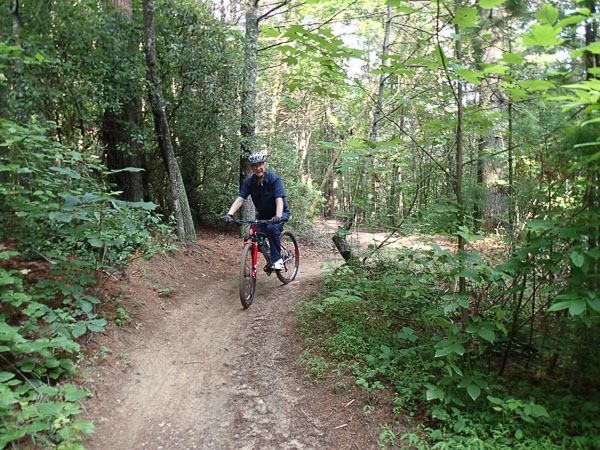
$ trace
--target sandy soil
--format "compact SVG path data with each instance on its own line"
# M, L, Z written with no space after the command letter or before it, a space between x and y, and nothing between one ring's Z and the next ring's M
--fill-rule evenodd
M344 387L339 379L315 383L307 379L298 360L304 348L291 310L303 296L318 288L327 270L326 260L336 256L328 244L317 246L321 251L301 245L301 265L297 279L289 285L282 285L275 276L259 273L256 296L252 306L245 311L239 302L237 276L241 242L234 232L200 232L198 246L189 246L150 261L137 259L119 280L110 280L117 290L114 301L132 317L127 326L110 328L102 335L96 335L88 345L89 364L81 370L81 382L91 390L93 397L85 403L86 418L95 422L96 433L84 443L90 449L284 448L289 449L322 448L378 448L379 424L391 418L390 412L373 399L366 410L364 394L350 382Z

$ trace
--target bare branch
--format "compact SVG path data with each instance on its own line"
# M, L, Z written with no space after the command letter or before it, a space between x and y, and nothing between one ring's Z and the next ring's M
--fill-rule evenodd
M289 3L289 0L284 0L284 1L274 7L261 16L258 17L257 21L259 22L264 19L268 17L270 15L275 11L285 6Z

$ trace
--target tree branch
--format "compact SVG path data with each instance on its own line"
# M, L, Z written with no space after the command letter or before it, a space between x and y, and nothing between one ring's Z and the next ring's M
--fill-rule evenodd
M279 4L268 11L264 14L258 17L257 22L259 22L264 19L266 18L275 11L279 9L288 4L290 0L285 0Z

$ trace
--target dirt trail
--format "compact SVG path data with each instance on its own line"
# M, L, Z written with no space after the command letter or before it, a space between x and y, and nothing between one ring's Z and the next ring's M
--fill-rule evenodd
M165 313L158 323L146 324L138 333L123 331L115 338L128 353L121 353L120 365L99 370L94 391L98 396L87 404L88 413L96 425L96 434L85 444L88 449L130 449L260 448L354 448L377 447L376 435L365 436L365 424L347 429L348 421L336 429L345 418L352 420L354 409L344 407L348 397L342 394L335 404L322 408L321 388L309 385L297 363L299 340L291 308L305 292L316 286L325 273L321 261L302 261L297 279L285 287L274 277L260 272L254 304L247 311L242 308L238 296L237 275L234 270L228 277L196 284L202 288L177 300L178 306Z
M304 349L292 309L302 297L319 286L327 270L326 259L338 256L332 249L324 254L302 248L300 271L295 281L285 286L274 276L259 273L254 304L245 311L240 303L238 293L239 237L216 231L200 238L204 245L200 250L188 249L131 267L123 283L130 294L129 306L143 304L127 328L112 327L95 346L96 355L103 354L82 376L82 381L95 395L85 404L86 419L94 421L97 432L83 444L90 449L176 449L219 448L352 449L379 448L380 424L391 419L392 413L371 400L366 409L364 393L359 392L353 382L335 376L316 384L307 380L298 360ZM176 287L170 297L160 295L165 282Z

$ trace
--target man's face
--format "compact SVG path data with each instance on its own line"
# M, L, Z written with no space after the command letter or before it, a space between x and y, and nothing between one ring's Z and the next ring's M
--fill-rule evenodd
M261 180L264 176L266 168L266 164L267 163L263 162L261 163L253 164L251 167L254 174Z

